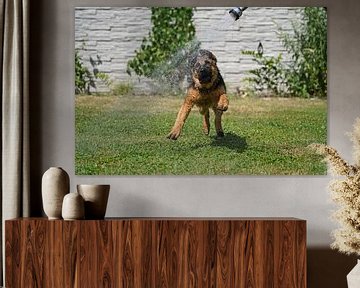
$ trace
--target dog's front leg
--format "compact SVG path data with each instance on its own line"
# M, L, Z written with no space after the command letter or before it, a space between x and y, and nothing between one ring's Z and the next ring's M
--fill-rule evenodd
M185 100L179 111L174 125L171 131L167 136L167 138L174 140L175 140L179 137L183 126L193 106L193 103L187 99L185 99Z
M215 124L216 132L218 137L224 137L224 134L222 126L222 117L223 111L222 111L218 109L214 109L215 117Z
M223 95L220 95L217 105L216 109L220 110L221 111L226 111L228 109L229 101L226 94L221 94Z
M199 111L202 116L203 114L203 130L206 135L209 135L210 129L210 123L209 119L210 117L209 112L209 108L207 107L199 107Z
M224 137L224 134L222 126L222 113L228 109L229 101L226 95L227 94L221 94L215 106L213 106L213 108L215 115L215 126L216 132L218 137Z
M203 115L203 129L205 134L208 135L209 135L210 130L209 109L206 109L205 113Z

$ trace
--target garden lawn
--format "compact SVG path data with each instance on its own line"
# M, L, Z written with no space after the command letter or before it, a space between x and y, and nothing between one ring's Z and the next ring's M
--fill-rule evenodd
M174 141L166 138L173 125L179 109L183 101L182 97L138 96L131 96L76 96L76 140L75 167L77 175L250 175L313 175L326 174L326 165L321 161L322 157L309 150L307 146L312 143L326 143L327 135L327 100L290 98L248 98L230 97L229 110L223 114L223 124L225 135L224 139L217 139L213 123L214 116L211 110L211 131L209 137L202 133L202 118L195 106L186 122L182 133L178 140Z

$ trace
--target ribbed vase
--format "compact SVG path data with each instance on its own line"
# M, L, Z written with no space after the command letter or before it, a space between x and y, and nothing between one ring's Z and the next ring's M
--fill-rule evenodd
M49 219L61 219L62 209L62 205L64 196L69 193L69 189L70 183L69 176L66 171L59 167L51 167L43 174L42 181L42 192L43 208L45 213Z

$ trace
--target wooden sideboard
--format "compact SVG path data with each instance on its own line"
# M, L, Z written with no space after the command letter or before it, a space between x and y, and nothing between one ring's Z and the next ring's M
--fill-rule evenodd
M87 220L75 221L49 220L42 218L23 218L5 221L6 265L6 287L37 287L54 288L73 287L96 288L105 287L158 288L162 287L177 288L193 287L260 288L301 288L306 287L306 221L292 218L127 218L120 218L101 220Z

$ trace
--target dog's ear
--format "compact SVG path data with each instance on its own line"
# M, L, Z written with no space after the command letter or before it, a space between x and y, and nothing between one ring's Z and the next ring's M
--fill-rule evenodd
M217 62L217 58L216 57L212 52L208 51L208 55L210 59L214 61L216 64Z
M202 49L199 50L199 55L201 56L205 56L212 60L216 63L217 63L217 59L213 53L208 50Z

